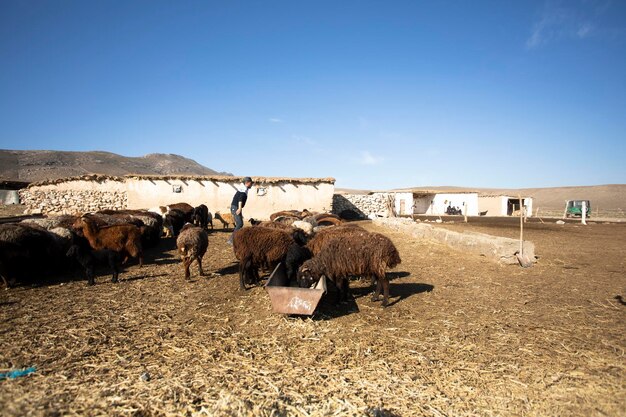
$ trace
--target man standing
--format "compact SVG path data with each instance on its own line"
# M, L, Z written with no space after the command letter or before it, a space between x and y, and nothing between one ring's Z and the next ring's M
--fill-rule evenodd
M229 244L232 244L233 236L235 232L243 227L243 219L242 210L246 203L248 194L248 190L252 187L253 182L250 177L245 177L241 186L237 188L237 192L235 194L231 203L231 213L235 222L235 228L228 241Z

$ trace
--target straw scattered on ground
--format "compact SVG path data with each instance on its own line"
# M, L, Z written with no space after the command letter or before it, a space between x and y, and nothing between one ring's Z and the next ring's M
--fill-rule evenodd
M204 264L209 276L199 278L194 264L192 282L186 282L171 239L148 253L151 263L143 268L128 267L117 285L102 270L95 287L88 287L78 271L61 284L0 290L0 371L36 365L37 371L29 377L0 381L0 407L3 415L238 416L364 416L626 415L626 307L621 297L626 297L626 228L622 225L592 225L585 229L572 225L538 227L527 232L541 258L533 269L500 266L481 258L452 250L439 243L417 240L367 224L368 229L386 232L398 246L403 262L392 272L391 305L385 309L369 300L369 282L352 282L354 300L336 310L326 301L312 318L290 317L272 314L267 293L258 287L245 292L238 291L237 267L225 232L212 232ZM504 235L514 232L505 227L482 225L483 231ZM443 226L465 230L472 226L455 224Z

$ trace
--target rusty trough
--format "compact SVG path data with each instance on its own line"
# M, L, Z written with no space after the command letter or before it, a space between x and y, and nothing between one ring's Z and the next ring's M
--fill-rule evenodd
M286 271L283 264L279 263L270 276L265 286L271 300L273 312L285 314L312 315L316 308L322 296L327 290L325 276L321 278L314 288L301 288L288 286L288 281Z

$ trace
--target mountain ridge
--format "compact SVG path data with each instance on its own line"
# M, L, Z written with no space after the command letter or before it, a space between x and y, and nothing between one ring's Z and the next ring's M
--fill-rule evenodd
M192 159L176 154L152 153L137 157L131 157L105 151L83 151L31 150L8 150L0 149L0 179L6 180L30 182L89 174L100 174L122 176L127 174L182 175L233 175L227 172L220 172L204 166Z

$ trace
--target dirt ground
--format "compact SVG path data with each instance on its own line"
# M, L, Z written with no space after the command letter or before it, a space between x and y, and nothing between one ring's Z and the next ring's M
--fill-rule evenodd
M398 246L403 261L391 274L391 305L385 309L370 300L368 282L352 282L354 300L338 309L325 301L313 318L287 317L271 313L269 298L262 287L239 292L236 264L225 232L213 231L204 261L207 277L198 277L195 265L192 282L186 282L171 240L163 239L160 247L149 252L147 267L129 266L117 285L102 270L95 287L88 287L78 271L61 284L0 290L0 372L36 365L36 372L26 377L0 381L0 409L5 416L39 415L208 416L326 416L337 415L400 416L424 415L431 416L613 416L626 415L626 224L571 225L533 224L528 226L526 236L535 243L540 262L530 269L495 264L480 257L455 251L439 243L412 239L365 222L366 228L387 234ZM516 237L515 226L454 223L439 226Z

